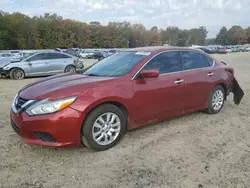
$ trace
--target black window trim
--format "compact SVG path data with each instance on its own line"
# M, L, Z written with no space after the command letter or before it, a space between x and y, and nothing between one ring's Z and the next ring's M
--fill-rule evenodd
M143 65L142 66L134 75L131 80L135 80L137 79L139 74L144 67L155 57L158 55L159 55L166 52L179 52L180 59L182 64L182 68L183 66L183 62L181 54L182 51L185 51L197 53L207 57L213 60L213 65L211 66L199 68L187 70L178 71L169 73L163 73L158 76L160 76L165 75L178 73L182 72L193 71L201 69L205 69L210 68L215 66L215 60L212 58L211 58L205 54L198 51L196 51L189 49L191 50L185 49L186 50L182 49L175 50L177 49L173 50L168 50L162 51L158 53L153 56ZM207 62L208 66L209 64L206 59L203 59Z

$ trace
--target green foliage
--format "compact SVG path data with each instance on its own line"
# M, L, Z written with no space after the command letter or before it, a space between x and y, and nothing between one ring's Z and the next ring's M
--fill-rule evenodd
M203 45L208 44L207 35L208 32L204 26L187 30L183 30L174 26L163 29L159 29L155 26L148 30L141 24L132 24L128 22L110 22L108 25L104 26L98 21L93 21L88 24L83 22L76 21L68 19L64 19L56 14L49 14L47 13L42 16L29 17L29 16L19 13L8 14L0 11L0 49L45 49L77 47L84 48L110 48L114 47L121 48L128 48L146 46L153 46L162 45L166 43L173 46ZM227 31L224 26L220 31L215 40L210 40L209 44L217 43L218 44L240 44L250 42L250 27L245 30L238 26L234 26Z
M227 40L227 28L226 27L222 27L216 37L215 42L216 43L221 45L225 45Z
M250 30L248 30L248 28L244 30L242 27L238 26L232 26L228 31L226 27L222 27L216 38L215 42L216 44L225 45L235 45L244 44L248 42L248 39L250 35Z
M248 29L247 27L245 31L246 31L247 42L250 43L250 27L248 27Z
M205 44L206 45L211 45L215 44L216 39L214 38L208 38L210 39L206 39Z

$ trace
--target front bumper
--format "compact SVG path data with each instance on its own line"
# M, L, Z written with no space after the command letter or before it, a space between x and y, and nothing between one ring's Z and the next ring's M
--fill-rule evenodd
M0 77L3 76L7 76L9 71L5 70L4 71L1 67L0 69Z
M69 146L79 146L81 143L80 139L82 123L85 116L80 112L71 108L67 108L57 113L46 115L30 116L25 112L18 114L14 113L11 109L10 116L11 120L11 124L14 129L22 138L25 143L46 146L58 147Z

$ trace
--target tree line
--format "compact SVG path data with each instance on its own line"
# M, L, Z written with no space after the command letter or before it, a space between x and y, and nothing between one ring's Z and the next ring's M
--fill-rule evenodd
M66 48L76 47L83 48L129 48L145 46L149 46L162 45L166 43L172 46L185 46L196 45L219 44L223 45L228 44L242 44L250 42L250 28L244 29L239 26L234 26L228 30L224 26L220 31L215 39L206 39L208 31L204 26L187 30L178 28L174 26L161 29L155 26L150 29L146 29L144 25L140 24L132 24L128 22L109 22L105 27L96 21L86 23L68 19L64 19L56 14L45 14L42 16L37 16L31 17L21 13L14 13L10 14L5 12L0 11L0 49L8 50L9 49L43 49Z

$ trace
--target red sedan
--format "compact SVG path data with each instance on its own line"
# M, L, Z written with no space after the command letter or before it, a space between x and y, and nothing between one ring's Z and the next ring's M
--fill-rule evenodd
M20 90L14 99L10 115L12 127L22 138L25 143L48 146L76 146L82 143L96 150L108 149L117 143L127 130L139 127L147 124L201 110L205 111L210 114L216 114L221 111L225 100L229 93L233 91L235 104L239 104L244 94L234 76L234 70L225 63L214 59L207 54L200 51L187 48L138 48L117 53L95 64L82 74L71 73L54 76L42 79L27 86Z

